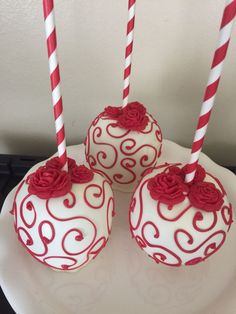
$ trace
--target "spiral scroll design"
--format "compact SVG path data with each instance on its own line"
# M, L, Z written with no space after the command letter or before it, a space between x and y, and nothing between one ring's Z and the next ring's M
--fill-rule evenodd
M158 263L164 264L168 266L175 266L173 267L181 266L181 264L182 262L180 257L172 251L169 249L165 247L157 245L155 247L158 251L153 254L152 258Z
M175 242L179 249L184 252L187 253L194 253L198 251L206 244L207 244L206 248L205 249L205 255L206 255L210 254L208 253L209 249L214 249L214 252L218 250L221 247L225 240L226 235L224 231L219 231L215 232L205 239L204 241L197 245L194 245L195 243L194 237L190 233L183 229L179 229L175 231L174 236ZM218 236L220 236L220 240L217 240ZM181 240L180 239L180 235L182 235Z
M30 195L28 194L23 200L20 206L20 216L22 220L26 226L27 228L31 228L35 225L36 219L36 212L33 204L29 199Z
M134 182L136 178L136 175L134 171L132 170L136 164L136 162L134 159L130 158L125 158L120 162L122 169L126 169L125 175L120 173L115 173L113 176L114 183L115 182L121 184L128 184Z
M136 161L143 167L149 167L156 161L158 152L157 153L157 149L151 145L147 144L144 144L136 148L137 147L137 143L134 139L130 138L123 140L120 145L120 151L126 156L131 156L135 155L142 150L146 153L142 153L140 158L139 161ZM149 153L146 152L149 151Z
M102 135L102 128L98 127L96 127L93 131L92 137L93 141L93 143L101 147L101 150L97 152L96 157L97 162L104 168L107 169L113 168L117 162L118 154L117 150L115 146L106 142L99 141ZM109 155L109 159L108 157Z
M112 218L114 211L114 197L109 182L95 172L94 181L81 185L73 184L71 192L64 196L56 198L44 199L40 199L36 196L28 193L28 185L24 180L15 196L14 205L15 229L18 235L18 239L32 257L36 259L41 263L54 269L65 271L75 270L87 264L90 260L95 258L106 244L110 233L111 233ZM94 214L96 209L96 215L92 216L91 210Z
M157 160L160 155L162 136L160 128L156 121L149 115L149 122L144 130L139 132L120 128L117 123L117 121L102 114L96 119L96 126L93 122L89 129L86 141L86 157L87 161L90 165L90 167L101 172L114 183L114 187L123 190L132 190L142 173L149 167L155 166Z
M187 195L183 202L169 207L163 203L152 199L147 188L147 181L159 173L167 172L171 166L180 164L170 164L166 163L152 169L152 171L147 171L134 192L131 201L129 213L130 230L133 237L136 241L140 248L144 250L155 262L171 266L179 266L184 265L189 266L197 264L205 260L219 250L224 243L233 220L233 215L232 206L227 199L226 194L224 194L224 203L219 211L209 212L196 208L191 205ZM212 182L221 189L223 194L224 189L217 178L207 173L205 179Z

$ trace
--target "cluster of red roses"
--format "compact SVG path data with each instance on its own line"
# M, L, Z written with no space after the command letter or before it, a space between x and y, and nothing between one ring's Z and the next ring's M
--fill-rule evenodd
M27 180L29 193L36 195L40 198L44 199L48 199L52 197L59 197L67 194L71 189L73 183L87 183L92 180L94 175L92 171L83 165L77 166L75 160L68 158L68 172L62 170L62 165L59 158L55 157L47 161L45 166L39 168L33 173L28 176Z
M223 195L221 191L216 188L215 184L208 182L204 182L206 174L204 169L199 165L198 165L196 174L194 179L189 185L184 182L186 171L186 166L182 168L175 166L170 167L167 173L161 173L150 179L147 186L151 196L154 200L158 200L161 202L171 206L183 202L187 195L190 202L194 207L210 212L212 212L220 210L223 204Z
M146 114L146 109L143 104L142 104L138 102L133 102L128 104L124 108L120 107L115 107L109 106L105 108L104 113L109 117L113 119L117 120L117 125L122 128L134 131L141 131L145 129L149 121L149 119L147 115Z

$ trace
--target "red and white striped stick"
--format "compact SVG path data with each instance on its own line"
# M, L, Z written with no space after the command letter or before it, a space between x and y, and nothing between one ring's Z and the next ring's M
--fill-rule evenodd
M49 65L52 95L52 100L54 111L55 126L56 130L56 135L58 151L58 156L62 165L63 165L63 170L68 170L67 159L66 145L64 124L63 117L63 108L61 92L60 87L60 78L59 65L57 57L57 47L56 32L54 12L54 5L53 0L43 0L43 8L45 24L45 29L47 45Z
M135 12L136 0L128 0L128 14L127 31L126 40L125 61L124 77L123 92L123 107L125 107L128 103L129 94L130 88L130 82L131 66L132 58L133 46L134 32L135 16Z
M208 81L198 122L192 147L191 156L190 161L187 167L185 182L189 183L193 180L195 175L200 153L202 149L206 132L214 103L216 94L222 73L223 67L229 44L231 34L236 12L236 0L227 0L224 11L220 28L220 31L218 43L214 56Z

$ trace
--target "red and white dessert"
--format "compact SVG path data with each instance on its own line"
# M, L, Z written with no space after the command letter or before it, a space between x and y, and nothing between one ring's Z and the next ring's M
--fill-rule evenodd
M206 260L210 256L219 250L223 244L230 229L231 224L233 220L233 214L232 207L227 198L225 190L219 180L199 166L194 180L190 185L184 182L186 168L179 164L165 164L148 170L138 185L133 195L131 202L129 215L130 219L130 227L132 235L140 247L156 262L170 266L193 265Z
M44 166L38 168L35 172L27 174L18 187L15 195L13 207L11 212L14 216L14 222L15 230L21 243L33 257L45 265L50 267L55 270L66 271L77 270L96 257L106 244L109 235L111 231L112 219L114 212L114 199L112 190L109 183L106 178L82 165L78 167L73 159L69 159L69 172L63 171L58 157L49 160Z
M162 134L159 126L155 119L148 113L143 105L137 102L133 102L123 108L119 107L106 107L104 111L93 121L89 129L85 143L86 147L86 155L87 161L92 169L98 171L107 177L113 185L113 188L125 192L132 192L142 174L147 168L155 166L161 153L162 139Z

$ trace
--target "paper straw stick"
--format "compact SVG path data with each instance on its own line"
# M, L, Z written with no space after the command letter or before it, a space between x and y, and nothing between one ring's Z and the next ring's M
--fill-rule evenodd
M227 0L224 11L221 24L217 48L215 52L208 81L198 122L192 146L191 156L190 161L188 165L185 180L185 182L189 183L193 180L195 175L200 153L203 147L204 139L207 129L211 114L214 104L216 94L220 80L223 68L223 66L227 52L236 12L236 0Z
M135 18L135 14L136 0L129 0L128 3L128 16L127 29L126 40L125 61L124 77L123 92L123 107L125 107L128 103L129 94L130 88L130 76L131 72L132 56L133 48L134 32Z
M60 78L59 65L57 57L57 47L56 32L54 12L54 5L53 0L43 0L43 6L45 25L46 40L47 42L48 57L50 76L52 95L52 100L54 111L54 117L55 123L57 144L58 150L58 156L62 165L63 165L63 170L68 170L67 159L66 145L64 124L63 115L63 108L61 92L60 87Z

